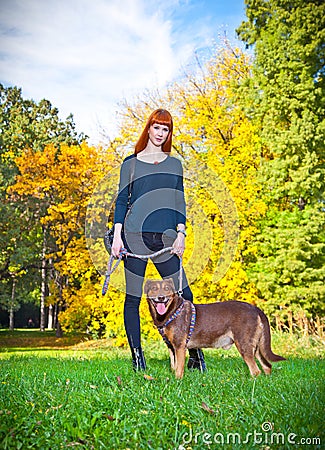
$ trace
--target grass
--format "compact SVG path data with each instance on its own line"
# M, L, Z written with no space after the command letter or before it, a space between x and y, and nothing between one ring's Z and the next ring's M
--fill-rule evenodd
M273 375L252 379L245 364L235 351L205 350L208 373L186 372L183 380L176 380L169 369L168 353L163 343L144 343L149 378L132 371L128 350L111 347L110 341L86 341L84 336L76 335L57 340L52 332L40 333L36 331L16 331L12 333L1 330L0 335L0 444L1 449L122 449L182 450L187 449L233 449L242 448L263 449L324 448L325 439L324 432L324 344L318 339L276 334L273 338L273 350L289 359L274 365Z

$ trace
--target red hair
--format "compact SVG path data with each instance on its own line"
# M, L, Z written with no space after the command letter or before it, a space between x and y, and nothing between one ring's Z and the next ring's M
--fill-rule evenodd
M141 135L138 141L135 146L135 154L137 154L146 148L148 143L149 137L148 133L151 126L156 123L158 124L167 126L169 128L169 132L168 136L166 140L162 146L162 150L166 153L170 153L172 144L173 122L171 114L167 110L161 109L157 109L151 114Z

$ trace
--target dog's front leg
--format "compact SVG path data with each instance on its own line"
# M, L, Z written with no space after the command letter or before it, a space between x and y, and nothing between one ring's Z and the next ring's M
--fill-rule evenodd
M180 379L183 378L184 372L185 361L186 355L186 347L181 346L175 350L175 374L176 378Z
M167 347L169 348L170 358L170 362L171 370L174 371L175 371L175 352L173 348L171 347Z

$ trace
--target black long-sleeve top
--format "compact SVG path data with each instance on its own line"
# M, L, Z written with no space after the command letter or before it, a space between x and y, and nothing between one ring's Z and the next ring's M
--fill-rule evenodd
M120 174L119 192L116 202L114 219L114 223L124 223L127 210L131 166L134 164L134 173L130 200L131 208L124 225L127 232L158 232L163 233L167 230L175 230L178 224L185 224L186 220L186 209L184 196L183 179L183 171L181 161L168 155L165 160L157 164L147 163L137 159L134 154L124 160L121 167Z

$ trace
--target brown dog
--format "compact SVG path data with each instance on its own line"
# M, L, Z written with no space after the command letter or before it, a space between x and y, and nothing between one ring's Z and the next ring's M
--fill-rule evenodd
M262 310L248 303L237 301L231 301L208 304L196 304L193 311L191 302L185 300L176 293L172 278L163 280L147 280L144 289L152 317L155 324L169 347L170 353L171 367L177 378L183 378L186 353L186 348L218 348L229 349L234 343L246 363L252 376L258 376L261 372L256 363L255 356L259 362L265 374L271 374L272 365L269 363L286 359L273 353L271 349L271 338L269 322Z

